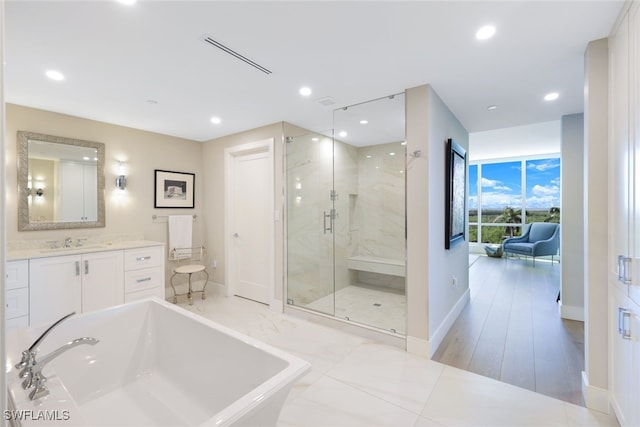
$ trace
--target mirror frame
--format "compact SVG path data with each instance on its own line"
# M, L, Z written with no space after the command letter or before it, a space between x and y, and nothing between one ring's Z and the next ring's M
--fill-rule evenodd
M102 143L56 136L23 131L17 131L18 147L17 151L18 157L17 167L18 221L18 231L25 231L50 230L105 227L105 199L104 195L105 183L104 167L105 163L105 145ZM96 221L52 222L29 223L29 214L28 194L26 190L28 186L28 140L37 140L54 143L78 146L96 149L98 158L97 167L97 198L98 204L97 209L98 213Z

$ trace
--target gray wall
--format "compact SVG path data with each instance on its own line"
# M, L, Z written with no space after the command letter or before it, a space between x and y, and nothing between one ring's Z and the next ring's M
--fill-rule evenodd
M560 249L562 254L561 297L561 316L568 319L584 321L584 241L583 230L584 226L583 217L584 207L583 170L584 123L583 114L575 114L561 117L561 156L562 160L561 171L561 245Z

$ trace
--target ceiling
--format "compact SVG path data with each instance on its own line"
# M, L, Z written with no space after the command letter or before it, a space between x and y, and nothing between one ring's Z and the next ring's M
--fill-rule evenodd
M331 129L334 109L393 94L418 85L430 84L470 133L560 119L562 115L583 111L583 60L587 42L607 36L624 2L620 1L407 1L317 1L256 1L139 1L130 7L114 1L5 1L5 97L8 102L199 141L204 141L283 120L316 132ZM202 40L206 35L272 72L267 74ZM498 29L494 38L480 42L473 34L484 24L492 24ZM47 69L62 71L66 79L57 82L44 77ZM557 91L561 97L552 103L543 100L544 94ZM303 98L298 92L303 85L312 88L312 95ZM220 116L221 124L210 123L211 116Z

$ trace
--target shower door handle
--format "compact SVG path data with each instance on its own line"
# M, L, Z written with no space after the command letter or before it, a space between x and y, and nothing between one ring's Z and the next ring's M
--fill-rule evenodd
M337 213L335 209L331 209L329 212L325 211L324 212L324 219L323 223L324 235L328 232L333 233L334 220L337 218ZM327 228L327 219L329 219L329 225Z

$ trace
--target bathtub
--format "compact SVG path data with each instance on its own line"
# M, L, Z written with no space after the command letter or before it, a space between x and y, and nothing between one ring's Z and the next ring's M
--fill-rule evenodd
M11 332L7 337L7 378L10 416L13 425L116 426L253 426L275 426L281 408L292 385L311 368L305 361L161 300L149 299L72 317L60 324L43 342L38 353L40 357L76 338L87 336L99 339L99 344L73 348L48 364L43 370L50 392L48 396L32 401L28 399L28 391L23 390L15 366L22 353L46 327L30 328Z

